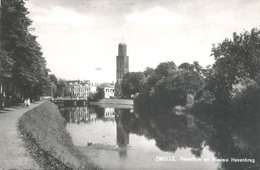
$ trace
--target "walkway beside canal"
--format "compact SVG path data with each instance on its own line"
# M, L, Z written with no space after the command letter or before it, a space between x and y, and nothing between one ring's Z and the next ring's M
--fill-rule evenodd
M18 122L20 117L30 109L25 108L23 104L18 105L20 106L9 107L11 108L5 108L4 110L0 110L0 169L40 169L40 168L36 162L30 156L23 145L23 142L18 127ZM30 108L31 109L37 106L43 102L36 102L31 104Z

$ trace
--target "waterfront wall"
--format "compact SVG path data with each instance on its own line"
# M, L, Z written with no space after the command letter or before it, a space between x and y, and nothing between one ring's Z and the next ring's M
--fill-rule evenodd
M90 104L110 104L125 105L133 105L134 103L135 102L131 99L103 99L97 102L90 102Z

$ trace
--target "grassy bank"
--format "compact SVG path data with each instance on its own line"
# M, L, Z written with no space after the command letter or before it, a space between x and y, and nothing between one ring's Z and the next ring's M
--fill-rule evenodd
M35 159L39 164L39 165L45 169L100 169L92 164L87 157L78 150L73 144L72 140L70 136L66 130L65 124L65 120L60 114L57 106L50 102L46 101L37 107L29 111L23 115L19 121L19 128L22 137L25 142L26 147L29 151L29 152Z

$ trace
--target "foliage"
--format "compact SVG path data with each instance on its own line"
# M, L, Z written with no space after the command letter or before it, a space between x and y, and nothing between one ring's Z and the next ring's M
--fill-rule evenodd
M145 76L143 72L130 72L126 74L125 74L121 83L122 93L123 96L130 98L131 95L133 94L140 93L141 91L141 87L143 83L144 78Z
M246 86L246 88L236 93L236 94L231 102L231 107L234 113L238 115L242 115L244 117L249 115L253 116L252 115L258 116L258 120L259 119L260 107L259 102L260 104L260 90L259 86L255 83L251 83L250 85Z
M157 83L154 89L153 102L155 104L169 107L178 105L182 105L182 106L186 105L186 102L187 94L185 90L182 86L182 85L184 81L183 77L179 76L177 77L171 77L164 79L163 79Z
M97 91L97 93L93 94L93 98L92 96L93 101L97 101L104 98L105 95L104 90L103 88L98 88Z
M146 67L144 73L145 77L147 77L153 74L154 73L154 69L150 67Z
M71 93L70 93L68 88L66 84L66 80L60 78L58 79L54 74L50 74L49 77L51 84L51 93L54 98L59 97L67 97L71 95Z
M136 100L135 99L137 105L141 103L144 104L148 104L152 106L157 107L157 106L170 108L177 105L185 106L187 103L187 98L188 94L194 95L196 91L202 87L204 83L203 70L201 66L196 61L192 64L184 63L177 67L174 62L165 62L159 64L155 70L150 69L147 75L147 69L145 70L146 76L143 82L142 87L140 91L140 94Z
M177 67L174 62L170 61L171 62L163 62L159 64L155 70L154 69L155 74L159 75L161 77L168 77L173 75L176 71Z
M214 72L208 85L208 89L215 95L217 101L230 102L230 95L234 84L239 84L238 80L249 79L255 80L258 85L260 83L259 79L260 71L260 31L255 28L253 28L250 33L246 31L240 34L234 33L232 39L226 39L221 43L217 45L213 45L212 52L212 56L214 56L215 62L212 68Z
M0 75L4 75L5 73L7 74L9 73L10 75L11 71L13 65L13 61L9 56L7 52L0 50Z
M205 86L197 92L195 96L196 109L199 109L199 112L214 112L214 110L218 110L217 112L222 116L228 113L229 115L238 116L253 115L256 113L260 114L258 105L260 98L259 92L260 78L260 31L254 27L250 32L246 31L240 34L234 33L231 39L226 38L223 42L213 45L212 52L215 62L212 67L208 67L207 69L202 69L203 76L205 77ZM213 110L205 109L205 105L207 105Z
M150 93L150 97L153 93L154 89L153 87L157 84L156 83L162 79L170 76L174 76L174 75L176 72L177 68L175 63L171 61L172 62L163 62L159 64L153 72L149 72L151 73L146 80L143 90L143 92L147 92Z
M55 97L60 96L58 97L63 97L68 95L64 93L66 93L66 81L62 79L59 79L57 83L57 91Z
M51 82L53 82L56 86L58 83L58 79L54 74L50 74L49 77Z
M118 80L115 84L115 98L122 98L122 93L121 84Z
M36 36L32 35L29 31L32 22L27 16L29 13L25 5L24 1L10 0L2 0L2 4L1 15L2 13L1 22L2 26L1 27L2 38L1 41L1 72L10 72L12 76L12 79L17 89L20 89L22 96L27 97L36 98L41 95L49 93L50 82L48 78L48 71L49 71L46 67L46 62L42 55L41 48L36 40Z

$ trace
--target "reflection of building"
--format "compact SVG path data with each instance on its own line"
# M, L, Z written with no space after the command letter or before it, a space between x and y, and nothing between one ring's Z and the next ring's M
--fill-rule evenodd
M89 121L93 122L96 121L97 117L97 114L95 113L89 113Z
M66 121L74 123L82 123L80 122L89 123L97 120L97 115L93 110L86 107L72 107L70 108L61 108L59 109L61 113L63 113L66 120Z
M67 82L67 87L71 97L74 98L87 98L90 94L91 93L95 93L97 89L97 83L90 82L89 80L85 81L76 80L74 81L67 81L66 84Z
M104 111L105 109L104 116L106 118L114 118L115 116L115 109L113 108L105 108Z
M117 143L120 147L124 147L128 145L129 143L129 133L125 131L122 123L122 117L123 113L121 109L115 109L115 118L117 125Z

